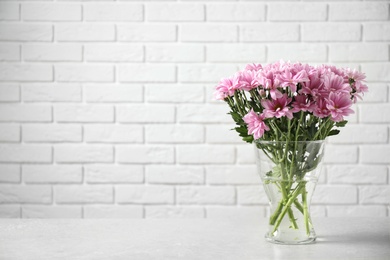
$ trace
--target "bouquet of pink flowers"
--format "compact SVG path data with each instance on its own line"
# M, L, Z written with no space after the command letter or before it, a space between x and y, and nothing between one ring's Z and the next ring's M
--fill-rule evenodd
M338 134L339 130L333 128L345 126L346 122L343 118L354 112L351 108L353 103L362 98L362 94L368 89L364 83L365 75L355 70L341 69L327 65L323 65L315 67L307 64L282 62L278 62L263 66L259 64L248 64L245 69L236 73L231 77L222 79L216 86L215 99L227 101L231 109L230 113L237 125L236 130L244 141L251 142L256 139L271 140L293 140L297 141L316 140L323 140L328 136Z
M314 190L314 185L306 186L307 182L315 182L318 178L317 169L322 157L322 140L329 136L339 134L338 128L345 126L347 122L345 117L355 112L350 108L368 89L364 83L365 75L355 70L341 69L329 65L313 66L307 64L283 62L278 62L271 64L264 65L256 64L248 64L244 70L235 73L232 77L222 79L216 86L215 99L224 100L231 108L230 114L237 125L234 129L238 132L244 141L256 144L257 151L263 151L272 164L262 177L269 198L277 196L279 201L271 210L270 224L271 228L268 237L272 239L284 232L277 231L285 215L288 215L292 229L298 229L297 214L302 215L307 236L315 237L308 211L309 201L307 193Z

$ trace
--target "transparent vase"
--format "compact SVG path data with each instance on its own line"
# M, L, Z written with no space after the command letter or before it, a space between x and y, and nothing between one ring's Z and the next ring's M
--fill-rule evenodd
M266 239L270 242L282 244L307 244L315 241L316 235L310 215L310 207L311 199L321 172L322 159L324 151L324 140L316 141L263 141L257 140L255 143L255 152L258 171L270 204L270 214Z

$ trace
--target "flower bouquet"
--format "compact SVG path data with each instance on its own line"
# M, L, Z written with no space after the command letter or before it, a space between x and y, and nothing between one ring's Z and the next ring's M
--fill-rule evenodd
M271 215L269 221L270 229L266 236L270 242L295 244L313 242L316 237L312 225L309 212L310 199L319 175L321 161L323 154L323 143L326 137L338 134L340 128L345 126L347 121L343 118L355 112L350 108L368 89L364 83L365 75L355 70L326 65L314 66L306 64L285 62L281 61L267 65L249 64L242 70L227 78L222 79L216 86L215 98L226 102L230 108L230 114L237 125L234 129L244 141L255 144L256 157L260 175L271 206Z

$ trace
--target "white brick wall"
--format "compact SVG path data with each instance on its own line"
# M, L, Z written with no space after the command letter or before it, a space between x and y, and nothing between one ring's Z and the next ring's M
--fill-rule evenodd
M390 216L390 26L389 1L350 0L346 1L290 0L280 1L248 1L244 0L218 1L194 0L148 1L53 1L0 1L0 217L15 218L255 218L269 214L266 197L257 177L252 146L246 144L230 129L234 127L227 105L212 100L213 87L220 78L230 75L247 63L267 63L282 59L316 64L327 63L360 69L367 74L369 92L350 118L350 123L338 136L330 138L327 145L324 170L313 199L313 216Z

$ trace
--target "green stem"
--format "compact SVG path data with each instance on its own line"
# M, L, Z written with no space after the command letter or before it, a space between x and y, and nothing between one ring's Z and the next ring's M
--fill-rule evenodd
M310 233L309 213L309 211L307 203L307 195L306 186L304 185L302 189L302 198L303 210L304 222L306 230L307 235L311 234Z

